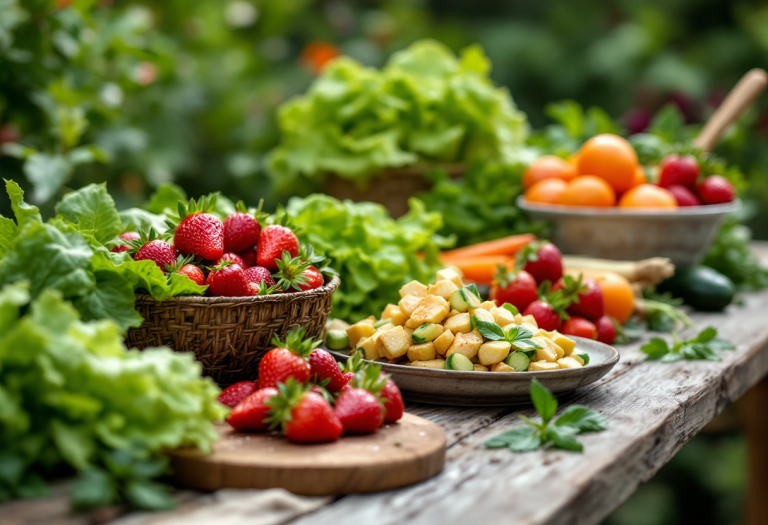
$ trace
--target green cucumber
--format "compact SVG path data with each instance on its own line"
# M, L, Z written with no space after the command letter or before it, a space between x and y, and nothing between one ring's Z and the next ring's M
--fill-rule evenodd
M453 292L450 298L450 305L452 309L456 310L461 313L467 312L469 307L467 303L464 299L461 289L460 289Z
M657 286L657 291L662 293L669 292L675 297L681 298L685 303L697 310L706 311L720 311L726 308L733 300L735 293L735 286L727 277L712 269L704 266L697 266L688 268L677 269L674 275Z
M374 328L378 329L379 328L387 324L391 324L391 319L381 319L374 324Z
M466 303L470 309L474 309L479 308L482 302L481 298L475 293L467 287L459 289L462 298Z
M449 370L464 371L474 371L474 365L471 360L462 354L455 353L452 354L446 359L445 368Z
M424 324L413 331L412 340L417 344L424 344L433 341L443 333L443 329L440 325L434 324Z
M505 363L519 372L523 372L527 370L530 364L530 359L526 353L522 351L514 351L506 358Z
M349 348L349 338L346 332L342 330L330 330L327 334L326 340L326 344L329 349L334 350L343 350Z

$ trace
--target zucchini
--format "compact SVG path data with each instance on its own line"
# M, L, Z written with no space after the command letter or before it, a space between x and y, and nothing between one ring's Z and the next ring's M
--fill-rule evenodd
M412 340L417 344L424 344L432 341L438 338L443 332L443 328L441 325L428 323L422 325L415 329L412 335Z
M530 364L530 359L526 353L522 351L514 351L508 356L504 362L509 366L515 369L516 371L521 372L527 371Z
M378 329L379 328L387 324L391 324L391 319L382 319L374 323L374 328Z
M697 310L706 311L720 311L726 308L733 300L735 293L734 284L727 277L712 269L704 266L697 266L693 267L678 269L673 276L658 285L656 290L662 293L669 292L675 297L681 298L685 303Z
M462 298L466 303L469 309L474 309L479 308L482 303L481 297L468 287L464 287L459 290Z
M465 371L474 371L474 364L470 359L463 355L458 353L454 353L447 357L445 364L445 368L450 370Z
M453 292L450 298L450 305L452 309L456 310L461 313L468 311L469 307L467 303L464 299L462 293L462 288Z
M334 350L343 350L349 348L350 344L349 338L347 333L343 330L331 330L327 333L326 340L326 344L329 349Z

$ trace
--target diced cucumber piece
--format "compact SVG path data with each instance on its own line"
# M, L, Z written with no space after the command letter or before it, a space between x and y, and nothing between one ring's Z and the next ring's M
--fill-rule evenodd
M590 358L589 354L583 353L579 354L575 354L577 355L583 360L584 364L584 366L588 365L590 361Z
M514 369L519 372L527 371L530 364L530 358L524 352L520 351L515 351L510 354L505 361L506 364Z
M482 301L480 297L467 287L459 289L462 298L467 304L469 309L474 309L479 308L482 303Z
M461 313L463 313L467 311L469 307L466 301L464 300L461 289L460 289L453 292L450 298L450 304L451 308L456 310Z
M336 350L343 350L349 348L350 344L349 338L347 333L343 330L332 330L327 333L326 344L329 349Z
M430 342L434 340L442 334L443 328L437 324L431 324L423 324L419 327L415 329L412 335L412 340L417 344L422 344Z
M463 355L458 353L454 353L449 356L446 360L445 368L450 370L465 371L474 371L474 365L470 359Z
M391 319L382 319L374 323L374 328L378 328L377 329L387 324L391 324Z

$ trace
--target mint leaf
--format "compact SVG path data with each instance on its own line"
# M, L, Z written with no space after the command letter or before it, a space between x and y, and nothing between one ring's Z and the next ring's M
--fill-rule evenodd
M579 433L584 432L592 432L605 430L607 426L607 418L583 405L571 405L565 409L555 422L555 426L570 426L576 429Z
M487 448L509 448L514 451L521 452L534 450L540 447L542 443L536 429L530 426L526 426L513 429L505 432L488 440L483 444Z
M484 338L492 340L502 340L505 338L505 334L502 328L498 324L481 320L473 315L471 319L472 324L481 334Z
M511 326L504 334L504 340L510 343L514 349L526 351L540 349L541 345L532 339L533 333L528 329L522 326Z
M715 328L710 326L701 331L697 336L687 342L691 344L698 343L706 343L712 340L716 337L718 332Z
M557 409L558 403L556 399L549 390L544 387L535 377L531 383L530 391L532 401L536 410L542 418L543 421L546 425L553 417Z
M518 315L519 314L519 310L513 305L509 303L505 303L500 307L505 309L514 315Z
M113 200L106 188L106 183L101 184L92 184L73 192L67 193L56 206L56 213L66 221L76 226L80 231L92 234L94 238L102 244L105 244L122 232L122 224Z
M640 350L648 355L648 359L654 360L659 359L670 352L669 344L663 339L658 337L654 337L647 343L641 346Z
M583 446L576 437L577 431L571 427L565 426L551 426L547 428L545 435L545 439L550 442L556 447L565 450L577 452L583 452Z
M582 354L575 354L578 356L584 361L584 366L588 365L590 361L590 355L585 353L580 353Z
M684 359L694 360L701 359L716 361L721 359L717 351L735 349L733 344L717 337L717 330L713 327L708 327L689 340L679 340L677 334L674 334L674 344L671 349L668 343L660 338L654 338L648 343L642 346L641 350L647 354L650 359L658 359L665 363L674 362Z

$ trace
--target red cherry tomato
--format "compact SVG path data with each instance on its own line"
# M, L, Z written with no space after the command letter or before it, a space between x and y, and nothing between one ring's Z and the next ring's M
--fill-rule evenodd
M696 159L691 155L681 156L677 154L671 154L664 158L660 165L659 181L658 185L667 188L672 185L681 185L693 190L696 186L700 171Z

